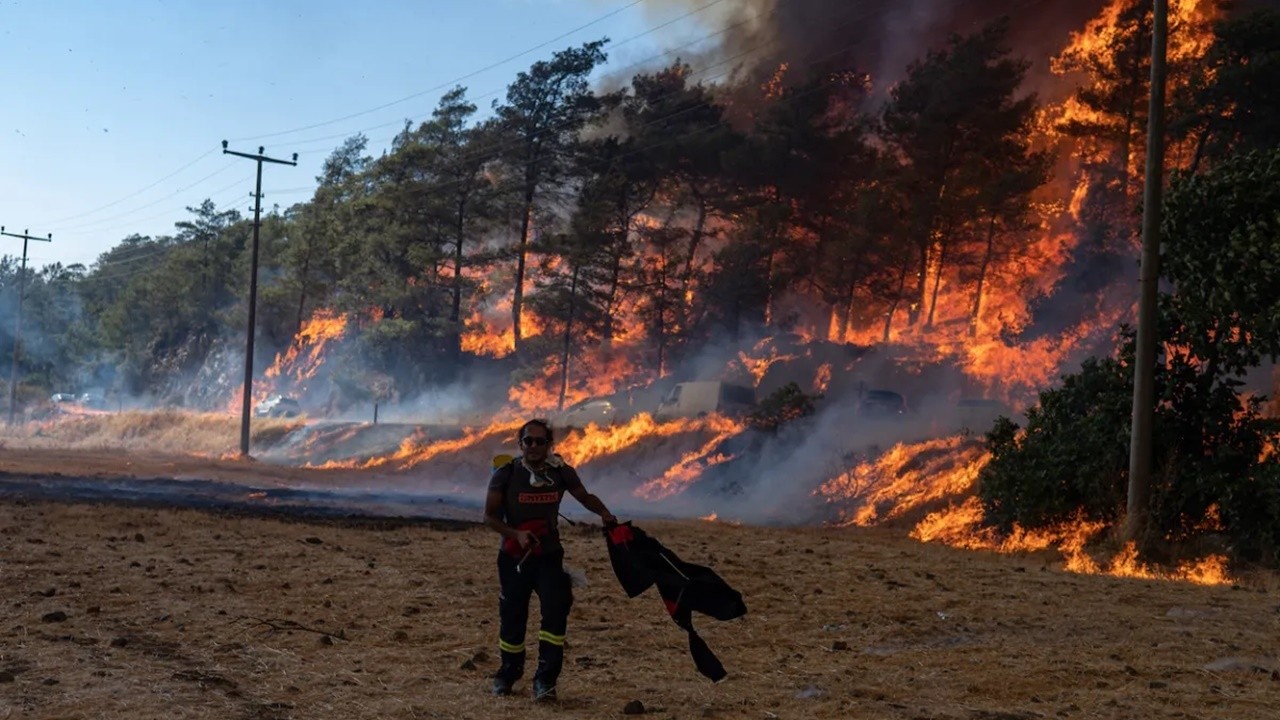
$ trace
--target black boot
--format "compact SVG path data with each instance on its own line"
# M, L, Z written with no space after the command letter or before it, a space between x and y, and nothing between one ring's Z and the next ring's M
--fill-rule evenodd
M556 685L563 665L564 647L543 640L539 645L539 654L537 667L533 680L533 693L535 701L556 701Z
M493 677L493 694L498 695L510 695L514 684L524 674L525 660L525 652L513 653L501 651L502 662L500 667Z

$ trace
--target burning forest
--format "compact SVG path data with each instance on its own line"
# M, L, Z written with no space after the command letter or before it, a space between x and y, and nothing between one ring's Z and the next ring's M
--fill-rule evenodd
M530 66L486 114L459 87L445 95L429 119L408 123L382 153L359 134L332 151L312 198L263 219L262 282L253 404L270 415L269 397L296 399L301 414L253 454L264 461L313 469L366 487L383 482L475 497L493 454L511 450L516 427L526 418L548 416L559 429L557 450L626 512L753 523L891 526L923 542L1012 553L1057 550L1070 571L1228 583L1227 552L1212 549L1160 568L1108 540L1113 521L1084 511L1029 528L1023 515L993 522L983 480L1050 410L1042 396L1089 358L1123 358L1123 324L1134 321L1152 25L1148 4L1128 0L935 3L742 0L723 4L712 41L624 78L612 73L605 40L570 47ZM34 272L32 303L60 283L73 287L82 358L54 339L59 308L36 314L48 342L24 348L23 437L79 432L105 420L39 400L73 381L104 388L109 407L167 408L166 416L239 412L238 351L247 299L239 264L252 223L206 202L168 238L127 237L90 268ZM1274 146L1273 125L1245 125L1243 56L1275 59L1277 39L1240 32L1247 9L1203 0L1171 1L1167 176L1211 172L1238 151ZM1215 527L1214 511L1178 510L1179 527ZM714 385L719 399L696 404L693 385ZM726 410L736 387L753 396L743 411ZM1275 27L1274 15L1248 16L1251 28ZM141 260L147 269L121 277L118 267ZM1005 427L1006 445L984 437Z

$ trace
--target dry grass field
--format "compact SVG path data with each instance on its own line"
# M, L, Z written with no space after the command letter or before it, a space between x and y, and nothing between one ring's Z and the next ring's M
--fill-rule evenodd
M1061 571L1053 554L1002 556L917 543L883 529L777 529L694 521L643 524L687 560L711 565L745 594L750 613L739 622L694 621L731 673L723 683L711 684L695 672L682 633L670 622L653 592L629 601L611 576L603 543L594 527L567 530L568 563L585 569L589 584L577 591L558 705L534 706L523 681L515 698L490 697L487 677L496 667L495 535L479 527L305 522L117 506L5 502L0 507L0 718L552 718L618 718L633 700L656 718L948 718L978 720L1030 718L1267 718L1280 706L1280 595L1265 583L1243 588L1075 575Z
M911 525L870 528L777 528L699 521L640 522L687 561L710 565L745 594L749 615L735 622L694 621L731 675L714 685L694 670L683 633L668 619L654 591L629 601L613 578L598 528L566 528L567 562L588 574L571 616L566 668L556 706L534 706L524 680L515 698L490 697L488 675L497 667L496 535L468 522L397 522L250 516L185 509L17 500L0 501L0 718L237 718L620 718L628 704L654 718L866 718L984 720L1047 718L1269 718L1280 708L1280 584L1273 575L1251 576L1235 586L1068 574L1057 551L1002 555L920 543L905 537ZM412 475L360 470L334 472L234 458L235 417L122 413L9 428L0 440L0 480L57 474L67 478L201 478L264 488L408 482ZM255 447L285 435L287 422L255 423ZM479 462L489 450L478 446L447 459L442 468Z

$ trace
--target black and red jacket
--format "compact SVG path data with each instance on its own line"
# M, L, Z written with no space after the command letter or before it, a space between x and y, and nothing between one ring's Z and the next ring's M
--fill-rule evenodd
M685 562L647 533L629 522L604 528L611 564L616 575L628 597L634 598L655 584L673 621L688 633L690 652L700 673L717 682L728 675L723 666L692 626L692 612L698 612L720 620L736 619L746 614L746 607L741 594L709 568Z

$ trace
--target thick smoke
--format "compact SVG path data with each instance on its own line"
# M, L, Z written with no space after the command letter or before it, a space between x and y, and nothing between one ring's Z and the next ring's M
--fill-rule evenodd
M784 61L796 75L832 68L850 68L869 73L878 93L902 79L909 63L945 43L950 36L971 33L1002 17L1010 18L1010 43L1015 52L1033 61L1029 76L1032 87L1040 87L1052 79L1046 59L1065 45L1071 32L1096 15L1104 4L1103 0L942 0L730 0L704 21L712 33L730 28L720 36L717 48L700 60L705 63L732 62L750 76L767 77ZM706 4L700 0L649 0L656 14L668 17L676 6L691 10Z

